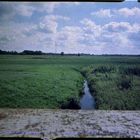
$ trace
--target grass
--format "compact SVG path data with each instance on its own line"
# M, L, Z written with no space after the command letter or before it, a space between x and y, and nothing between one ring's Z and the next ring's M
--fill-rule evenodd
M0 95L2 100L0 100L0 107L27 108L59 108L62 103L67 101L71 97L75 98L79 101L79 91L81 91L82 86L83 82L83 78L80 73L66 66L57 64L47 64L49 60L46 59L46 56L44 61L41 60L31 59L27 57L23 58L20 56L13 58L9 58L12 56L7 56L9 57L4 59L5 63L4 62L3 64L3 59L1 59L1 64L2 62L0 69ZM45 63L47 60L46 65Z
M60 108L62 104L66 104L71 99L75 99L78 103L80 99L80 94L82 90L84 78L81 73L87 78L90 86L90 88L96 99L97 109L140 109L140 98L139 94L140 88L140 79L139 75L140 63L140 58L137 56L49 56L43 55L39 56L35 55L0 55L0 107L7 108ZM126 82L128 84L123 84ZM125 75L124 77L121 75Z
M92 66L83 68L82 72L84 73L88 80L90 88L92 93L95 97L96 103L96 108L99 109L119 110L139 110L140 108L140 77L139 75L140 71L140 67L138 64L134 66L135 65L130 65L126 64L118 66L114 64L106 64L99 66Z

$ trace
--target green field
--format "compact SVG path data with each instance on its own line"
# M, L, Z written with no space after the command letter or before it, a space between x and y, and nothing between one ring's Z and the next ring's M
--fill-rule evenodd
M61 108L61 104L67 104L69 99L73 99L79 102L81 93L83 88L83 83L84 79L83 75L87 78L92 93L95 97L96 101L96 109L123 109L131 110L140 109L140 57L136 56L62 56L32 55L0 55L0 107L5 108Z

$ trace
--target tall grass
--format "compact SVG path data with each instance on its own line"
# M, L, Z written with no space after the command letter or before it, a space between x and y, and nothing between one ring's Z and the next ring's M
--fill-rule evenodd
M110 64L106 65L102 64L104 65L96 66L98 65L91 66L86 68L85 66L82 70L82 71L86 76L89 83L90 89L92 93L95 98L96 102L96 108L99 109L127 110L139 110L140 108L140 77L139 72L140 68L139 65L134 65L136 66L125 64L127 65L118 65L120 66Z

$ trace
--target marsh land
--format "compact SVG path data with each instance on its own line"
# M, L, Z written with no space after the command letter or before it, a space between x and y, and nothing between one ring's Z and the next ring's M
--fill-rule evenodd
M0 55L0 107L3 108L52 108L50 109L67 108L70 102L72 101L78 104L83 93L83 87L84 79L86 79L88 83L91 93L95 99L96 109L119 110L140 110L140 56L69 56L41 55Z

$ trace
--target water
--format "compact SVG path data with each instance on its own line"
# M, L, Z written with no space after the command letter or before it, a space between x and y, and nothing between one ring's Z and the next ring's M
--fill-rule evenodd
M93 96L91 95L88 85L87 81L85 79L84 84L84 95L81 97L80 102L81 109L95 109L95 100Z

